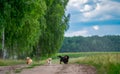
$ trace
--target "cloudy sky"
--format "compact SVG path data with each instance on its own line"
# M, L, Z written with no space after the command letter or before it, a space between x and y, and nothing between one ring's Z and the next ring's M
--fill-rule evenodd
M108 35L120 35L120 0L69 0L69 2L67 6L67 10L66 12L71 14L70 22L69 23L70 26L68 30L66 31L65 36L71 36L69 37L74 36L88 36L97 35L101 36Z

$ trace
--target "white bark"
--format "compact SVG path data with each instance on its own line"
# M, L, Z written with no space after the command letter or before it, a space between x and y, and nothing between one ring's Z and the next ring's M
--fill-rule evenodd
M4 60L6 55L5 44L5 29L3 27L2 38L2 48L3 58Z

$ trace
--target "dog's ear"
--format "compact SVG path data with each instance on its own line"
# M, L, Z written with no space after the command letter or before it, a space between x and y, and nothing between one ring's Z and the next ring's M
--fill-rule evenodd
M67 55L63 56L66 57L68 60L69 58L69 56Z
M56 56L60 58L63 56L58 55L60 56Z
M69 59L69 56L67 56L67 59Z

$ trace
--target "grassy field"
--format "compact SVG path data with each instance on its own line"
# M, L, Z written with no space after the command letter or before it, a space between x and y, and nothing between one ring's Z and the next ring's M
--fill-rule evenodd
M69 55L70 57L70 63L71 63L86 64L95 66L97 70L98 74L120 74L120 52L83 52L79 53L60 53L57 55Z
M59 64L59 58L56 56L60 55L64 56L65 55L69 55L70 57L69 63L76 64L74 63L80 64L84 64L91 65L95 67L96 67L98 74L120 74L120 52L80 52L78 53L59 53L55 56L51 58L53 58L53 63ZM25 60L0 60L0 66L12 65L21 64L25 64ZM31 68L37 65L44 64L45 64L45 60L36 61L32 60L34 61L32 65L30 66Z
M5 66L12 65L25 64L24 60L6 60L0 59L0 66Z

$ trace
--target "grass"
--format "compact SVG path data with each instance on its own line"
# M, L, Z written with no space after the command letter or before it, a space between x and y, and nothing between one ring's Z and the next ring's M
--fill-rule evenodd
M0 66L10 66L15 65L26 64L26 60L16 60L4 59L6 60L0 59ZM33 58L33 62L32 65L39 65L44 64L45 60L34 60Z
M83 52L81 53L60 53L57 55L70 55L71 59L70 58L70 63L71 63L86 64L95 66L97 70L98 74L120 74L120 52L85 52L87 53Z
M24 64L26 63L22 60L6 60L0 59L0 66L5 66L16 65L20 64Z
M51 58L53 58L53 63L57 63L55 64L59 63L59 60L57 56L60 55L64 56L65 55L69 55L70 57L70 61L69 63L75 64L73 63L83 64L94 65L92 66L96 67L98 73L96 74L120 74L120 52L81 52L79 53L59 53L55 56ZM25 64L25 61L23 60L0 60L0 66L14 65L21 64ZM28 69L36 67L34 66L38 66L44 64L45 64L45 60L41 60L43 61L33 61L33 64L21 69L17 69L16 68L15 73L19 73L24 69Z
M19 73L24 69L30 69L36 67L34 66L38 66L41 65L45 63L44 60L40 61L34 61L33 59L33 63L30 65L25 65L26 64L25 60L4 60L0 59L0 66L9 66L18 65L22 64L20 65L24 65L26 66L18 68L13 71L15 73ZM6 74L10 74L10 72L6 72Z

